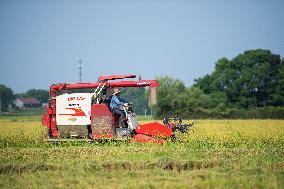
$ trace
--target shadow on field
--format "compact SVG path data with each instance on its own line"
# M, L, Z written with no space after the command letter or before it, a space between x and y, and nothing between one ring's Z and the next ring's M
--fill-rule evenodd
M54 167L56 166L49 165L42 163L33 163L35 164L18 165L7 164L5 165L0 165L0 174L15 173L33 172L42 171L47 171L51 170L51 171L59 169L60 168Z
M99 170L103 169L108 170L138 170L151 169L155 169L159 168L165 170L174 170L178 171L187 170L194 170L207 168L211 168L215 167L220 166L220 163L218 162L213 161L209 162L205 161L192 161L194 160L188 161L184 161L167 158L161 158L154 162L130 162L126 161L110 162L104 163L100 165L99 163L95 162L88 167L88 169L95 170Z
M179 171L188 170L186 171L218 167L220 164L219 162L211 161L184 161L167 158L161 158L154 162L139 162L119 161L102 163L98 162L92 162L91 164L85 165L85 171L99 171L104 170L111 171L128 170L135 171L149 169L161 169L170 171L174 170L175 171ZM14 173L19 174L27 172L50 171L61 170L68 169L68 167L60 167L52 165L41 163L34 163L36 164L16 165L8 164L4 165L0 165L0 174L5 174Z

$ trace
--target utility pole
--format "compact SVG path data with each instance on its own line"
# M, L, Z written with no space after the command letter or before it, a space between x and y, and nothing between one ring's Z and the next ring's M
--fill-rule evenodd
M80 58L78 61L79 65L78 63L79 78L79 81L81 84L82 80L82 61Z

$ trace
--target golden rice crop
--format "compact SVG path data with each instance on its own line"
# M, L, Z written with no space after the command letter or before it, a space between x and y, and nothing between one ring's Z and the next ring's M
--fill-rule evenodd
M284 120L198 120L195 125L193 132L189 135L185 135L190 139L196 139L200 140L207 139L215 141L223 142L227 142L244 139L249 140L274 140L283 139L284 133Z
M193 130L186 134L177 133L175 142L169 141L164 145L142 144L122 142L88 143L78 143L48 144L43 141L46 136L46 129L41 124L41 118L37 116L24 117L0 117L0 188L22 188L23 185L32 188L165 188L284 188L284 120L196 120Z
M194 127L193 131L186 135L182 134L177 134L178 138L182 141L198 140L202 141L206 140L218 143L232 142L253 141L254 143L258 141L274 141L283 140L284 132L284 120L197 120ZM26 142L38 143L42 142L46 135L46 128L41 125L40 117L35 117L38 119L32 119L28 117L24 117L14 118L7 117L0 119L0 138L2 142L4 141L9 143ZM144 120L142 123L146 123Z

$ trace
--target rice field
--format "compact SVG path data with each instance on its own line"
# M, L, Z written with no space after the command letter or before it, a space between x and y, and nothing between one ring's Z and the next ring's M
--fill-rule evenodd
M44 143L45 128L41 126L40 116L18 117L0 117L0 188L284 188L284 120L196 120L194 131L187 134L177 133L177 142L169 141L163 145L145 144L110 141L103 141L90 143L74 142L69 142L54 144ZM143 123L149 122L144 120Z

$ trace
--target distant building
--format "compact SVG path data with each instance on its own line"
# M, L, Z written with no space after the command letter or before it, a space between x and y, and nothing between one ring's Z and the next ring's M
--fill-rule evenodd
M40 101L36 100L38 99L32 98L17 98L14 102L15 106L19 108L20 109L36 109L41 108L41 105Z

